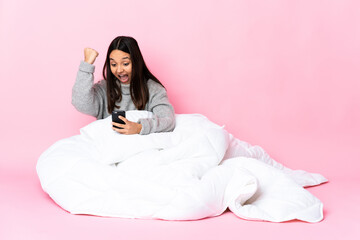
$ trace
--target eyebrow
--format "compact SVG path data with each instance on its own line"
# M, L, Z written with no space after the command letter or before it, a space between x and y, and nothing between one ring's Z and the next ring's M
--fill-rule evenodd
M123 57L122 59L124 60L125 59L131 59L128 57ZM112 58L109 59L114 61L116 61Z

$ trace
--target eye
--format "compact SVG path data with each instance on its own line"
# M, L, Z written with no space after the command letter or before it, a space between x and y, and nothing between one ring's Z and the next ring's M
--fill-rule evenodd
M111 64L112 67L115 67L117 65L115 64Z
M128 63L124 63L124 66L128 66L130 64Z

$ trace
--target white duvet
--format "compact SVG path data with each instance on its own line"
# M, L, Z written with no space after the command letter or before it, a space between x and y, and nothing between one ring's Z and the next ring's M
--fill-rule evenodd
M40 157L37 164L37 172L43 189L61 207L73 214L85 214L116 217L176 220L191 220L220 215L228 208L240 218L278 222L296 219L309 222L320 222L323 217L322 202L302 187L316 185L327 181L322 175L291 170L276 162L261 148L236 139L223 128L213 123L203 116L195 114L176 114L176 129L169 133L157 133L146 135L121 135L111 130L111 117L93 122L80 130L81 134L57 142L44 152ZM127 118L132 121L142 118L150 117L151 113L143 111L127 111Z

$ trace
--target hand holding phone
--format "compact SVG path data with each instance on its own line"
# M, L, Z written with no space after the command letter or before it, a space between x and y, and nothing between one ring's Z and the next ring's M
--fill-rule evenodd
M126 118L126 114L125 111L119 110L117 111L113 111L112 114L112 121L117 123L124 124L126 123L120 119L119 120L119 116L121 116L125 118ZM115 126L114 124L113 126L114 128L123 129L123 128Z

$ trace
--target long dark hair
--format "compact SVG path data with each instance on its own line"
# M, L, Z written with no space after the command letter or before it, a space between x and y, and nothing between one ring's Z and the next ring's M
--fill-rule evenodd
M108 112L111 113L115 107L119 108L120 107L115 105L115 103L122 100L121 88L121 84L117 84L118 79L112 74L110 66L110 53L114 50L120 50L129 54L131 59L132 65L132 70L130 84L130 90L131 98L135 106L139 110L144 110L147 103L149 99L149 90L146 82L150 79L160 84L164 87L158 79L150 72L145 63L139 47L137 42L134 38L126 36L118 36L111 42L108 49L106 58L105 63L103 69L103 76L106 81L107 90L107 94Z

